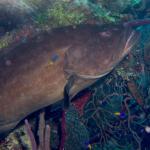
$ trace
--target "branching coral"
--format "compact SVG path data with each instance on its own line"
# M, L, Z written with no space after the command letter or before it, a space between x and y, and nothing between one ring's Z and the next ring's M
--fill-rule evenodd
M135 96L136 94L134 93L138 92L136 88L133 88L129 87L131 93L129 93L128 88L126 84L122 79L115 81L115 75L114 77L110 77L105 80L104 84L100 84L94 91L94 93L92 99L86 104L85 109L83 117L84 122L88 128L91 133L92 133L91 138L93 138L93 136L98 135L96 143L98 144L99 149L109 149L113 147L114 147L114 149L122 150L126 150L128 146L131 149L136 149L136 148L140 149L141 145L142 138L141 133L144 128L145 124L148 120L149 119L144 117L145 113L145 112L142 107L144 102L145 101L141 99L139 103L139 100L138 102L139 96ZM92 139L88 141L94 148L94 143ZM116 79L120 79L117 76L116 77ZM120 112L121 113L116 113L116 112ZM132 94L134 98L131 96Z
M44 112L43 111L40 115L39 126L39 145L37 145L35 137L31 129L31 127L27 119L25 121L25 127L26 131L31 143L32 150L50 150L50 126L48 125L45 126Z

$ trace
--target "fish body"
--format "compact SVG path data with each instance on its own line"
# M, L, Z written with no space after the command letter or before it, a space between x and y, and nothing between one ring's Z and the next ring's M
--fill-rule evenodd
M109 73L129 52L135 43L135 39L137 39L137 34L131 29L127 29L122 26L104 26L104 27L85 25L80 25L82 26L60 28L52 30L50 33L43 33L36 37L11 49L1 51L0 56L0 127L0 133L4 133L12 129L24 118L28 115L33 112L63 99L64 88L69 78L73 73L77 77L70 93L73 96L83 89L87 87L103 76Z

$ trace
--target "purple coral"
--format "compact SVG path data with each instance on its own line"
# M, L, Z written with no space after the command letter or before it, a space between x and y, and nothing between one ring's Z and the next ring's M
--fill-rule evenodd
M34 135L31 129L31 127L27 119L25 121L25 127L26 131L31 143L32 150L50 150L50 126L48 125L45 126L45 121L44 117L45 113L42 112L40 115L39 128L39 132L38 130L39 135L39 139L40 143L39 146L36 142L36 140Z

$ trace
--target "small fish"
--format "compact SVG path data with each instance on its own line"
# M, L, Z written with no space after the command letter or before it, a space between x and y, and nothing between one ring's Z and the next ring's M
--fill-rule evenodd
M115 112L114 115L118 116L122 119L126 117L126 114L123 112Z
M90 149L88 150L92 150L92 145L90 143L87 147Z
M122 113L118 112L113 113L117 116L121 116L119 115Z

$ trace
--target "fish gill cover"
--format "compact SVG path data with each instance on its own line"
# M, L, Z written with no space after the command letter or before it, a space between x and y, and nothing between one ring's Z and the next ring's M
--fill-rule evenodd
M45 109L45 118L44 120L40 112L36 113L31 116L26 118L30 120L30 125L27 120L26 123L18 127L3 140L0 145L0 150L8 150L33 149L36 145L45 146L44 148L51 149L81 150L85 149L100 150L149 150L150 148L150 96L150 25L146 25L138 28L141 33L140 41L121 64L111 73L95 84L77 95L74 99L69 108L62 114L61 104L55 104ZM113 24L119 24L127 21L131 21L139 19L146 19L150 17L150 4L149 0L0 0L0 51L8 47L16 45L21 42L27 43L26 41L42 31L47 31L49 32L54 28L71 25L75 26L79 24L90 24L94 25ZM51 135L44 136L45 130ZM44 128L47 123L50 127L50 132L48 127ZM39 130L37 134L38 123L39 121ZM33 131L31 131L30 126L32 127ZM8 66L11 62L7 62ZM38 122L38 114L40 118Z

